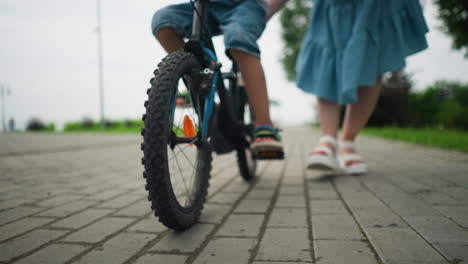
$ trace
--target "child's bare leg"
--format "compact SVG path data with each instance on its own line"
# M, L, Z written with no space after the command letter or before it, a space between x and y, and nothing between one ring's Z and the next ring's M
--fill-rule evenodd
M320 128L323 135L327 135L336 138L339 125L340 111L340 105L330 101L318 97L319 114L320 124ZM334 149L334 145L328 142L325 142L320 144L326 146L331 149Z
M323 135L328 135L334 137L336 137L338 129L339 124L340 112L340 105L330 101L318 97L319 115L320 127Z
M343 125L343 129L341 139L347 141L354 141L357 135L367 122L374 109L380 93L382 78L378 77L375 85L371 86L362 86L358 88L358 102L347 106L345 118ZM341 151L344 153L354 152L352 149L343 148Z
M250 103L255 114L256 126L264 124L272 126L269 113L269 102L264 72L259 58L239 50L231 49L230 52L238 64L245 83Z
M175 30L174 28L167 26L169 27L163 27L156 33L156 37L159 41L165 50L169 53L179 50L183 49L185 43Z

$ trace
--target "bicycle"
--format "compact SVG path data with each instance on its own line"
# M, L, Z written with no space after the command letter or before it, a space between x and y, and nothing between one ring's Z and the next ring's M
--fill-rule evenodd
M241 176L247 181L251 181L255 176L257 165L257 159L280 159L280 153L259 153L256 157L249 151L249 147L254 138L254 125L255 117L249 106L247 95L239 78L239 69L233 58L228 55L232 62L232 68L227 72L221 72L221 65L218 61L211 38L204 29L203 23L209 4L207 0L190 0L194 9L192 35L182 50L168 54L158 65L150 82L151 86L147 91L148 99L145 103L146 112L143 116L144 126L142 130L143 141L142 145L145 185L155 215L166 227L176 230L185 230L198 221L206 199L210 175L213 149L218 155L237 151L237 160Z

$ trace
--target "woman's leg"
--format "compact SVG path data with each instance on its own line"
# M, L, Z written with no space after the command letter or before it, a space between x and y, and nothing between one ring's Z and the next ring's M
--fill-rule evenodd
M341 140L346 141L354 141L357 136L362 128L364 127L373 111L377 102L380 92L382 78L378 77L375 85L371 86L362 86L358 88L358 102L347 106L343 127L341 138ZM348 153L353 152L353 149L343 148L341 153Z

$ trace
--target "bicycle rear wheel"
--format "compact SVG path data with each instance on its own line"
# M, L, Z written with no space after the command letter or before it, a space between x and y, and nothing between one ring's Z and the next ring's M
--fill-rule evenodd
M179 51L170 54L159 64L154 77L150 82L152 86L148 91L148 99L145 103L146 112L143 116L144 127L142 131L143 139L142 149L144 154L142 161L144 165L144 174L149 199L159 221L169 228L177 230L183 230L188 228L198 221L206 198L210 175L212 157L210 145L201 141L202 117L200 113L204 103L189 87L194 84L194 77L201 72L201 65L193 55L184 51Z
M247 131L246 132L247 136L246 138L251 144L254 139L255 117L253 112L250 107L247 96L245 92L244 87L239 87L240 91L239 90L238 118ZM257 160L253 158L252 153L248 147L244 146L237 147L237 159L240 173L244 180L251 181L255 177L257 166Z

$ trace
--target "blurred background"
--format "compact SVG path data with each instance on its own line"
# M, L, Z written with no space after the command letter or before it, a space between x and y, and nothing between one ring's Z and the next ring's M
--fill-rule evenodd
M80 1L60 0L0 0L0 90L2 97L2 128L23 131L27 128L41 127L50 131L77 131L84 127L93 128L101 118L98 37L102 36L102 60L103 114L108 126L131 126L137 122L144 110L143 106L152 73L158 63L166 54L151 34L150 25L153 12L169 4L180 3L187 1L164 1L84 0ZM409 58L404 71L387 76L384 89L376 111L369 124L377 127L396 126L400 127L449 129L460 131L468 129L468 61L467 57L468 33L468 8L465 0L443 1L421 1L430 31L428 35L429 49ZM291 0L283 11L271 20L259 42L261 47L272 106L273 119L282 126L316 123L315 98L297 89L293 81L294 75L292 69L312 3L310 0ZM220 56L224 49L221 37L216 37L215 45ZM228 63L227 58L222 57L222 62ZM102 23L99 28L98 15Z

